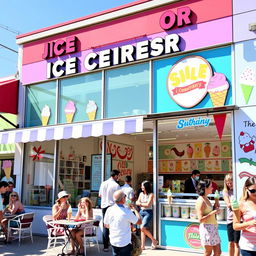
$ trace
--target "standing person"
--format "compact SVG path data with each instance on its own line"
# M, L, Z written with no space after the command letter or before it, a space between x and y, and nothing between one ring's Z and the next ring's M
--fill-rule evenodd
M7 232L4 222L5 221L3 217L4 209L3 205L3 201L2 194L6 193L8 187L8 183L4 181L1 181L0 184L0 226L3 230L5 234L5 235L7 239Z
M141 185L142 192L141 192L137 201L136 200L136 205L140 207L140 214L142 218L141 231L141 249L145 251L145 244L146 236L147 236L151 239L152 243L151 245L151 249L155 249L158 242L153 236L149 230L148 229L148 228L153 216L153 209L154 195L152 192L151 185L149 181L143 181Z
M213 175L212 174L208 174L207 176L206 174L206 179L209 179L212 183L212 194L216 193L214 192L217 191L219 190L218 184L217 186L217 183L214 182Z
M130 200L132 202L136 201L135 200L135 195L134 190L131 185L132 179L132 177L128 175L128 176L125 177L125 183L121 188L123 192L124 192L126 196L126 200Z
M235 231L233 228L233 212L231 207L231 203L234 196L233 191L233 179L231 174L227 174L224 179L224 184L223 195L227 208L227 227L228 239L229 243L228 250L229 256L239 256L240 254L239 244L240 235L240 231Z
M110 178L102 183L99 190L99 197L101 197L101 207L103 216L103 220L104 220L105 214L108 208L109 207L113 205L114 203L113 195L115 191L119 190L120 188L119 184L117 183L120 175L120 171L116 170L112 170ZM105 227L105 224L103 227L103 242L104 246L103 251L108 252L109 240L109 229Z
M193 170L192 173L191 177L186 180L185 183L185 191L183 192L188 193L197 193L197 187L200 176L200 171L198 170Z
M245 182L243 190L243 194L242 198L238 207L236 209L234 203L232 203L232 208L234 212L234 216L233 225L234 230L242 230L240 239L239 243L241 251L242 256L256 256L256 177L249 177Z
M9 204L10 194L13 192L14 188L14 183L10 181L8 183L8 188L6 192L3 196L4 201L3 202L4 206L7 206Z
M210 256L214 251L214 256L218 256L221 255L220 238L218 232L218 227L215 215L219 213L219 208L215 207L215 210L213 210L213 207L207 196L212 193L212 185L210 180L206 180L202 181L199 181L197 188L199 196L196 202L196 209L200 225L199 229L201 244L204 248L204 256Z
M141 224L141 218L138 212L133 205L130 205L134 212L134 213L128 208L124 206L126 199L125 200L126 194L121 190L115 191L113 196L115 204L107 209L104 219L104 224L110 231L110 242L112 246L113 256L131 256L132 247L131 242L131 227L130 229L131 224Z

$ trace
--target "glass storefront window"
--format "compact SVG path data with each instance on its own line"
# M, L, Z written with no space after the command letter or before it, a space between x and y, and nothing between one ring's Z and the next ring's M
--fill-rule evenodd
M25 205L38 206L52 206L53 199L52 198L52 192L54 181L53 177L54 167L54 140L49 142L41 142L27 143L25 149L25 158L23 181L23 202ZM40 155L42 156L39 160L35 157ZM44 153L41 151L45 151Z
M50 109L50 115L47 124L54 124L55 122L55 116L56 94L56 82L54 81L50 82L36 85L32 85L27 87L27 94L26 111L25 116L26 118L25 123L25 127L40 126L42 125L42 111L46 104Z
M100 138L89 137L91 138L70 139L68 140L61 140L59 146L60 151L59 155L58 172L57 178L58 180L58 191L65 190L71 195L70 202L73 207L77 207L78 202L80 198L86 196L90 197L93 202L93 206L97 206L98 191L92 192L91 189L92 187L91 180L97 181L101 182L101 178L97 179L92 179L91 169L92 165L91 161L92 155L100 153Z
M83 121L88 120L101 119L101 107L102 75L101 71L96 73L88 74L76 77L61 80L60 94L59 111L59 122L61 123Z
M107 118L127 116L134 115L139 115L144 114L149 112L149 63L144 63L142 64L138 64L106 71L106 116Z

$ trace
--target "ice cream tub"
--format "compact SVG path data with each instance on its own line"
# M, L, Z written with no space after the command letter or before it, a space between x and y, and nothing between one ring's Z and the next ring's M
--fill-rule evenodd
M190 211L189 206L181 206L181 218L186 219L188 219L190 215L189 214L189 209Z
M225 209L220 209L219 215L218 213L217 216L217 220L221 221L224 220L225 220Z
M172 206L172 216L176 218L179 218L180 216L180 207L178 206Z
M169 205L163 205L163 212L165 217L171 217L171 206Z
M190 219L197 219L197 215L195 207L191 206L193 207L190 206L190 211L189 216L190 214Z

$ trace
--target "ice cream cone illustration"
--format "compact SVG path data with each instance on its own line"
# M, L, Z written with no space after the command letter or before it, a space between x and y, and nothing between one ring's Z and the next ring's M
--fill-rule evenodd
M3 160L2 168L4 171L4 173L7 179L9 180L11 176L12 163L11 160L5 160L4 162Z
M76 111L75 103L72 101L68 101L66 105L64 110L66 117L66 122L68 123L72 123L74 115Z
M245 68L245 69L240 76L240 84L243 94L246 104L248 104L253 88L256 84L256 75L253 69L249 67Z
M225 103L226 98L228 89L229 89L229 85L224 74L214 72L214 75L212 76L208 85L208 91L210 95L212 103L214 107L219 107L224 105Z
M89 101L86 107L86 112L89 120L95 120L97 109L98 108L95 102L96 101L89 100Z
M50 117L51 112L50 111L50 107L47 105L45 105L41 112L41 117L42 125L45 126L47 125Z

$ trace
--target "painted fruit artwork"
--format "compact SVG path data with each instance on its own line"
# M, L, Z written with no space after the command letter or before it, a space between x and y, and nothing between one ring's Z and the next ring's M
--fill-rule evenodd
M186 149L188 158L192 158L193 156L193 147L189 144L187 144L187 151Z
M212 167L213 161L211 160L207 160L206 163L206 170L208 171L212 171Z
M202 158L203 157L202 144L200 143L196 143L194 144L195 150L195 158Z
M211 148L210 143L205 143L204 148L205 157L208 158L209 158L211 152Z
M217 145L215 145L213 149L212 154L216 157L220 155L220 147Z

